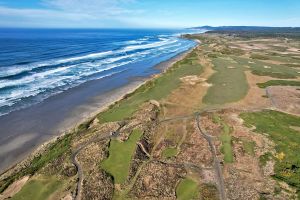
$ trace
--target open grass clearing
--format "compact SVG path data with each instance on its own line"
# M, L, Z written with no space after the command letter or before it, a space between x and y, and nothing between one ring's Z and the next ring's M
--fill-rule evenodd
M184 178L186 179L181 180L177 186L176 189L176 196L178 200L187 200L198 199L199 195L199 188L198 183L193 180L188 178Z
M272 156L267 154L260 160L263 162L267 162L265 161L272 158L276 161L275 168L275 173L274 178L283 181L296 188L299 194L300 190L300 156L299 152L300 136L300 132L291 127L300 127L300 117L295 116L276 111L270 110L265 110L260 112L244 113L240 115L244 122L246 126L250 127L254 126L256 127L254 131L259 133L266 134L275 144L276 155Z
M265 88L271 86L300 86L300 81L284 80L271 80L269 81L268 81L264 83L257 83L258 87L263 88Z
M114 182L118 184L121 184L125 182L128 176L129 172L129 170L132 158L136 148L138 140L140 139L142 135L142 131L138 130L134 130L131 134L127 141L122 142L117 140L111 140L109 148L109 157L101 163L101 167L106 171L111 174L114 178Z
M163 150L162 154L164 158L170 158L176 156L178 152L177 148L167 148Z
M198 62L198 57L195 49L185 57L183 60L176 63L163 74L157 78L150 81L143 85L134 92L122 100L118 102L109 109L103 112L98 115L100 122L105 122L122 120L122 119L130 117L139 107L143 103L147 101L152 99L156 100L160 100L168 96L172 90L176 89L181 84L180 78L185 76L194 75L199 75L203 70L202 66Z
M63 182L59 180L54 177L41 177L43 178L33 179L27 182L19 192L10 199L15 200L45 200L47 199L58 190L62 187L63 183Z

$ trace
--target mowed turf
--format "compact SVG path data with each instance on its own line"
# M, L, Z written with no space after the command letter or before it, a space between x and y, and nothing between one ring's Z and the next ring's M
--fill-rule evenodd
M220 57L212 60L214 65L213 69L217 71L209 78L208 82L213 85L208 89L207 94L203 97L203 102L207 104L223 104L237 101L245 97L248 91L249 87L247 82L245 73L244 72L245 68L238 64L233 60Z
M51 178L48 177L44 179L37 179L31 180L27 183L24 186L18 193L11 198L11 200L45 200L49 198L51 194L52 194L59 189L62 185L62 181L60 181L55 178L51 177Z
M249 113L243 113L239 116L244 120L245 125L249 127L255 126L255 132L267 134L270 139L275 143L276 154L271 157L276 160L275 169L275 173L274 177L279 180L284 181L290 185L296 187L299 197L300 191L300 156L299 152L300 148L300 132L298 131L300 126L300 117L295 116L276 111L270 110L265 110L265 111ZM270 155L266 156L261 159L263 161L267 159L270 159Z
M249 66L252 73L256 75L263 76L270 76L270 77L286 79L293 78L297 78L299 75L298 70L294 69L294 68L282 65L279 65L267 63L257 59L251 59L239 57L236 57L232 56L232 58L236 61L242 66Z
M263 88L265 88L271 86L300 86L300 81L284 80L271 80L269 81L268 81L264 83L257 83L258 87Z
M230 128L226 123L222 122L223 130L220 136L220 139L222 143L221 150L221 151L224 155L224 162L227 163L232 163L234 161L232 147L232 137L230 132L231 132Z
M98 117L101 122L117 121L126 118L130 117L139 107L143 103L147 101L152 99L156 100L160 100L168 96L172 90L176 89L181 83L180 78L185 76L192 75L199 75L203 70L202 66L198 62L198 57L195 49L194 51L188 54L186 58L180 61L175 64L165 73L160 76L159 77L148 82L142 86L133 93L129 95L124 99L112 106L111 108L104 112L100 113Z
M197 199L199 195L199 191L198 184L194 181L190 179L186 178L182 180L181 180L176 189L176 196L178 200L188 200Z
M131 134L127 141L122 142L117 140L111 140L109 148L109 157L101 163L101 167L106 171L111 174L114 178L114 182L118 184L121 184L125 182L129 173L130 164L137 145L138 140L139 140L142 135L142 131L138 130L134 130Z

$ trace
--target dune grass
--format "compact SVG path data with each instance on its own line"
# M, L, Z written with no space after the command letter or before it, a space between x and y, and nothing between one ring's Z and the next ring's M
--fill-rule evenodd
M178 200L188 200L197 199L199 196L199 188L197 183L191 179L186 178L182 180L181 180L176 189L176 196Z
M65 153L69 151L70 151L70 144L73 136L72 134L68 134L62 137L52 144L50 146L45 153L42 154L34 158L29 166L23 170L12 175L0 182L0 193L4 191L6 188L16 180L26 175L32 175L48 163L54 160Z
M114 105L106 111L99 114L98 117L101 122L118 121L131 116L139 107L143 103L147 101L152 99L156 100L160 100L168 96L172 90L176 89L180 84L180 78L185 76L192 75L199 75L203 70L202 66L198 62L198 57L196 51L194 50L186 56L183 60L176 63L163 74L157 78L149 81L134 92L125 98Z
M267 134L268 136L275 144L276 155L272 156L268 154L263 158L261 158L262 162L266 162L266 160L272 158L276 160L275 169L275 173L274 178L283 181L296 188L298 192L298 197L300 192L300 156L299 152L300 136L300 132L292 127L300 127L300 117L295 116L276 111L270 110L265 110L260 112L243 113L239 116L244 120L245 125L249 127L255 126L255 132Z
M300 86L300 81L284 80L271 80L269 81L268 81L264 83L257 83L258 87L263 88L265 88L269 86Z
M118 184L121 184L125 182L128 176L131 161L137 145L137 141L141 138L142 134L142 131L138 130L134 130L131 134L127 141L121 142L117 140L111 140L109 148L109 157L101 163L101 167L106 171L111 174L114 178L114 182Z
M24 186L18 193L11 198L11 200L39 200L43 199L44 200L48 199L51 195L61 187L63 183L55 178L53 177L47 177L44 179L45 178L31 180L27 183Z
M167 148L163 150L162 154L164 158L170 158L176 156L178 152L177 148Z

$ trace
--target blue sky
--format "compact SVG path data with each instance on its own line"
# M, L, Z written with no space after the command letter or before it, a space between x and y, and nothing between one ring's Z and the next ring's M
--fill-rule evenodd
M142 28L149 27L158 27L175 28L208 25L214 26L227 25L246 25L269 26L300 26L300 0L0 0L0 27L39 27L76 28L120 28L129 27L133 28L138 27Z

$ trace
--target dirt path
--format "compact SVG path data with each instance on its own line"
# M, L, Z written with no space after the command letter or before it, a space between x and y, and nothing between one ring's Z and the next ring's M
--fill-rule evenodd
M196 113L196 117L197 127L202 136L206 139L209 144L211 152L214 158L214 165L216 177L218 181L218 182L220 197L221 200L225 200L226 199L226 195L225 190L223 177L222 173L222 169L219 161L216 155L216 151L214 146L213 143L212 139L213 137L204 132L201 128L200 123L200 113Z

